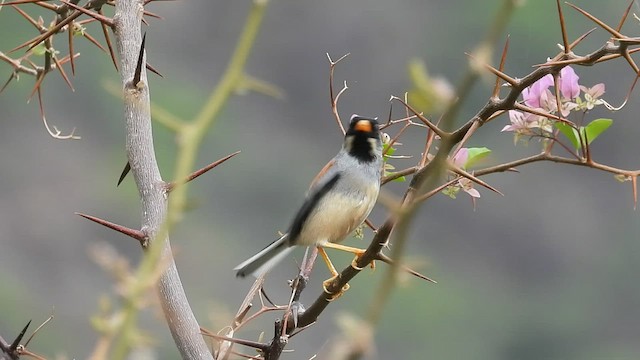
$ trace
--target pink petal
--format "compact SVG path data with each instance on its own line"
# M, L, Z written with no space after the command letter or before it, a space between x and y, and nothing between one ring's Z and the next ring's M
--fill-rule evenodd
M479 192L475 188L471 188L465 189L463 187L463 191L464 191L472 197L475 198L480 198L481 196Z
M464 167L467 161L468 157L468 148L461 148L456 154L453 159L455 165L459 166L460 167Z
M592 97L593 99L598 98L605 93L605 85L604 83L600 83L595 85L589 89L589 93Z
M579 78L575 72L569 65L561 69L560 74L559 81L560 91L563 97L567 99L572 99L578 97L580 93L580 88L578 82Z
M530 87L524 89L522 93L525 104L530 107L536 108L540 108L540 98L544 91L548 89L554 83L552 75L548 74L543 77L537 81Z
M517 123L522 122L524 118L524 114L522 112L514 110L509 110L508 113L509 118L511 123Z

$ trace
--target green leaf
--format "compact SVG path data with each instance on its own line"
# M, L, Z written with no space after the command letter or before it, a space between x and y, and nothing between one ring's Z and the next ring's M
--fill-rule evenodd
M556 122L555 125L558 130L570 140L576 150L580 148L580 136L577 130L567 124L560 122Z
M480 148L468 148L468 155L467 160L463 167L467 168L470 167L475 164L479 161L487 157L491 152L491 150L486 147L482 147Z
M392 147L389 146L389 144L385 144L383 148L383 152L385 155L386 156L391 156L395 153L396 149Z
M460 189L459 187L455 186L449 186L442 190L442 192L443 194L453 199L456 199L456 196Z
M612 125L612 119L600 118L594 120L584 127L584 133L589 144Z
M395 182L404 182L406 181L406 177L404 176L400 176L402 177L399 177L393 180Z
M44 42L41 42L32 49L33 54L39 56L43 56L46 52L47 50L45 46Z

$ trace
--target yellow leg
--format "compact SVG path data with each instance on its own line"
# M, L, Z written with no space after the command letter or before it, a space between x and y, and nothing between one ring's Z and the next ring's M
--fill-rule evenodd
M351 266L355 269L362 270L362 268L357 266L357 262L362 255L366 252L366 250L347 246L339 244L333 243L326 243L321 246L325 248L330 248L343 251L352 253L356 255L356 256L352 262ZM370 264L372 269L375 269L375 263L373 260Z
M329 286L339 275L338 271L335 268L325 251L322 247L318 247L318 252L321 256L326 264L332 276L330 279L323 281L323 290L327 293L332 295L331 302L339 297L350 288L350 284L345 284L341 290L337 294L332 294L328 289Z
M318 253L320 254L328 268L332 276L336 276L339 274L332 263L326 252L323 247L318 247Z

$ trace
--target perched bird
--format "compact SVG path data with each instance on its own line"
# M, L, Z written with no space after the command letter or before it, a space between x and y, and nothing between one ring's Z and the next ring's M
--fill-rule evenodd
M286 234L273 242L261 251L239 265L234 269L239 278L251 274L257 276L265 272L286 256L296 245L309 246L317 246L320 253L335 278L338 274L328 258L323 248L333 248L351 252L359 256L363 254L364 250L337 244L364 222L376 203L379 192L383 160L382 149L382 142L377 121L373 119L352 115L342 148L338 153L319 173L312 182L304 202L295 216Z

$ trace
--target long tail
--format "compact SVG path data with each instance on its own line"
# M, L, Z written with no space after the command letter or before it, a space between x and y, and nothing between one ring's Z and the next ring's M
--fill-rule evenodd
M276 240L258 253L240 264L234 268L237 277L243 277L250 275L259 276L273 267L295 248L288 246L287 240L288 234L286 234Z

